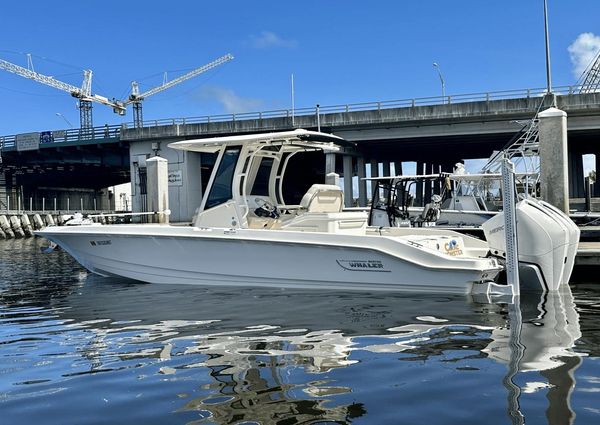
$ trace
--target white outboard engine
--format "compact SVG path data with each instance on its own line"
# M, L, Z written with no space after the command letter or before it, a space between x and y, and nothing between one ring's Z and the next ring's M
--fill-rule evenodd
M579 230L569 217L556 208L545 202L533 199L525 199L516 204L516 214L520 278L521 289L537 289L555 291L562 285L568 283L573 267L579 241ZM482 226L492 255L504 258L506 248L503 212L485 222Z

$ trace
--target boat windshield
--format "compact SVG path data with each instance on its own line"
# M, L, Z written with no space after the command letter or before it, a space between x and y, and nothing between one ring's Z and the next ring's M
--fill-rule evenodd
M214 207L232 199L232 183L234 175L234 171L240 154L240 148L238 147L227 149L224 153L215 176L214 182L210 191L206 204L205 209Z

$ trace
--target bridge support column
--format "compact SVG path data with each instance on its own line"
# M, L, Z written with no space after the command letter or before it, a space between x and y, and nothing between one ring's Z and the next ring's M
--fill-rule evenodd
M354 202L353 191L353 157L350 155L343 155L343 165L344 187L344 203L345 207L352 207Z
M549 108L539 114L539 129L540 145L539 149L540 163L540 186L541 198L568 214L569 209L567 139L567 113L556 108Z
M371 159L370 163L371 177L379 177L379 165L376 159ZM376 182L372 180L371 186L371 190L372 196L373 196L376 186Z
M169 209L168 192L168 161L160 157L153 157L146 160L147 172L147 201L149 211L158 212L158 223L165 224L169 222L169 216L165 212Z
M431 202L432 194L432 183L431 181L427 181L424 185L424 194L423 205L427 204L427 203ZM426 163L425 166L425 170L424 174L429 174L433 172L435 166L434 165L430 163Z
M325 179L326 179L325 183L334 185L338 184L336 176L336 153L325 153Z
M594 152L595 156L595 166L594 170L596 171L597 181L593 186L593 197L600 197L600 183L598 180L598 176L600 173L600 150Z
M569 198L581 198L585 197L583 166L583 154L578 151L568 151L568 168L569 172L568 176L569 194Z
M386 176L386 177L391 175L391 165L390 161L383 161L382 166L383 164L382 171L382 176Z
M403 173L402 161L394 161L395 173L396 176L402 175Z
M423 206L423 182L420 181L416 183L416 191L415 202L417 206ZM423 168L424 166L423 162L417 161L416 166L416 175L423 175Z
M363 180L366 176L365 162L364 157L360 156L357 159L357 166L358 188L358 202L360 207L366 207L367 203L367 184L366 180Z

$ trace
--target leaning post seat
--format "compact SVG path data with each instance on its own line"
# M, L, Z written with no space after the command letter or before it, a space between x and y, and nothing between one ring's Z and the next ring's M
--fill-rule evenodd
M300 207L308 212L330 213L342 211L344 203L344 196L342 190L337 185L319 184L313 184L304 195L300 202Z
M300 208L298 211L298 215L288 222L282 223L281 228L282 230L352 234L364 234L366 230L368 214L362 211L343 212L344 199L342 190L337 185L317 184L313 184L300 201Z

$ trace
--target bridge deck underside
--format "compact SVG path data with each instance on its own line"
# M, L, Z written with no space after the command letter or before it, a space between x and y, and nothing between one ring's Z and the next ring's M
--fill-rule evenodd
M14 151L2 152L2 173L16 176L16 184L21 186L40 187L54 187L99 189L130 181L129 152L128 146L119 143L108 145L72 146L62 147L50 147L33 151L20 152Z

